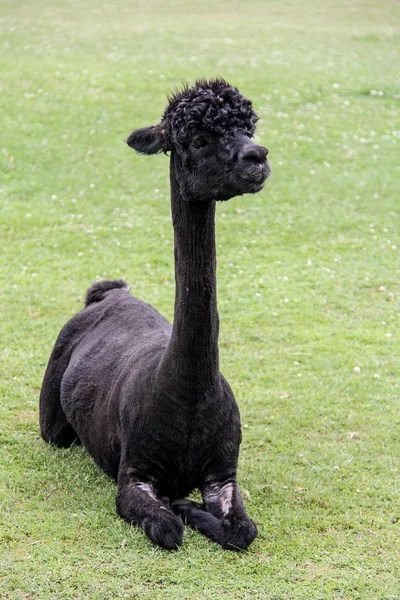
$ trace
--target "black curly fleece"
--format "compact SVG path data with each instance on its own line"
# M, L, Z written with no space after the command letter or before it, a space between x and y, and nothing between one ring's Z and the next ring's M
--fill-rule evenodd
M239 93L238 89L232 86L222 78L217 79L208 81L203 79L198 80L193 87L185 86L183 90L179 91L169 98L169 103L165 110L162 120L168 145L185 144L192 138L194 129L210 132L222 136L227 131L239 130L252 138L258 118L252 107L251 102Z

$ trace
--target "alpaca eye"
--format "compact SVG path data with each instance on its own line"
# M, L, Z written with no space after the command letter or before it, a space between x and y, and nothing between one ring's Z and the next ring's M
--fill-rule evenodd
M196 138L192 141L191 145L192 149L197 150L199 150L205 147L208 143L208 141L206 137L202 136L197 138Z

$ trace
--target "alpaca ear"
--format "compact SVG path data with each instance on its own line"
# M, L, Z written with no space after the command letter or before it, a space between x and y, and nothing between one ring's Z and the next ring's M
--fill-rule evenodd
M136 151L140 153L149 155L158 153L163 151L165 152L168 150L166 142L165 129L162 123L155 126L147 127L136 130L131 133L127 140L127 144Z

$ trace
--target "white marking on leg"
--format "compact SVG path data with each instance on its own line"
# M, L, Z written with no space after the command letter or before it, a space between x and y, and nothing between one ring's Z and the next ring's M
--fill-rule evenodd
M234 483L226 483L223 487L219 487L213 486L213 490L210 485L207 495L207 501L212 503L219 504L222 512L223 516L226 516L230 511L232 507L232 501L234 489Z
M158 499L155 494L153 488L150 484L142 482L135 482L131 484L133 488L134 487L137 488L144 492L154 500L158 501Z
M230 512L232 505L233 490L234 488L232 483L230 483L226 485L221 489L220 498L221 496L221 508L224 516L225 516Z

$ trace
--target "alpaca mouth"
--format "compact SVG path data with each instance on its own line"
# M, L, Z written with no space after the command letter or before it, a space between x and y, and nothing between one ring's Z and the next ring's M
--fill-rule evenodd
M249 186L254 187L261 189L264 185L267 178L270 176L271 170L268 163L266 162L256 166L252 166L246 173L240 175L240 179Z

